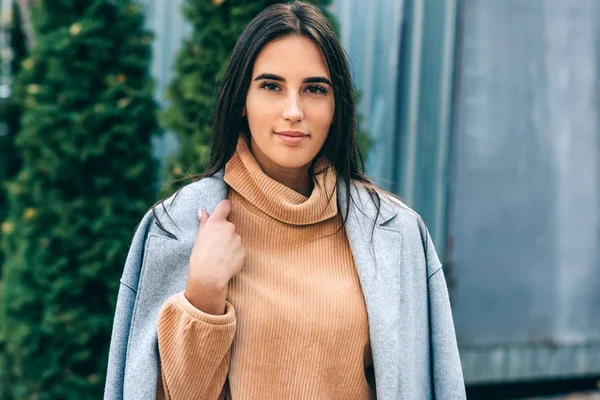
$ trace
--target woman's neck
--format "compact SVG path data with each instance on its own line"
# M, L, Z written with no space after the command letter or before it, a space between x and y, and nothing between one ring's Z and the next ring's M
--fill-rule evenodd
M252 146L251 142L250 148L257 162L265 174L272 179L309 198L313 192L314 183L309 174L309 165L294 169L284 168L276 164L258 150L258 146Z

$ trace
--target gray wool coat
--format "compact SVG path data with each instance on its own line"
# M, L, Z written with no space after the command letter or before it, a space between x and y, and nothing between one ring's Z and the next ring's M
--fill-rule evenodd
M368 316L377 398L382 400L403 399L415 400L428 399L458 400L466 398L464 384L446 283L444 274L425 225L417 214L399 202L382 196L381 214L375 220L376 208L365 188L352 184L351 190L354 199L348 213L346 231L363 291ZM159 219L172 236L160 229L150 210L142 219L134 235L126 261L119 290L110 347L104 400L146 400L155 398L159 368L157 325L159 310L166 298L185 289L189 256L198 227L197 210L202 208L211 213L219 202L226 198L228 188L221 172L188 185L165 202L170 218L158 207ZM344 213L346 208L345 184L338 180L338 208Z

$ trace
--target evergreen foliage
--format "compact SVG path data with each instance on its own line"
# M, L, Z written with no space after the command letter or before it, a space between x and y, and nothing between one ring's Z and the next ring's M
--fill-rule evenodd
M10 75L3 77L3 82L6 78L7 89L10 90L8 97L0 98L0 241L2 236L2 224L7 216L7 208L6 189L3 184L15 176L20 167L20 158L14 144L14 140L19 128L20 108L12 91L12 82L15 75L20 71L20 64L26 54L25 37L21 29L19 9L15 0L12 4L12 16L6 27L9 36L9 49L0 49L13 58L10 62ZM0 281L2 276L3 253L0 250Z
M0 337L4 345L0 357L0 392L4 399L96 399L102 396L110 337L119 281L134 228L155 198L156 163L152 156L151 136L157 132L156 110L149 73L151 34L144 29L144 18L134 0L38 0L33 3L33 23L37 44L23 64L15 85L15 96L23 112L15 144L22 161L21 169L8 186L8 217L3 224L2 250L5 254L3 292L0 299Z

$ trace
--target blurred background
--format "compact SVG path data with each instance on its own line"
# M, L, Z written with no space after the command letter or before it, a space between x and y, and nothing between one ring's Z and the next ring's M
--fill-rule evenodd
M350 57L360 104L361 146L367 156L367 172L379 185L394 192L423 216L432 234L446 273L469 399L563 398L600 399L600 0L325 0L317 1L334 25ZM208 159L208 141L215 83L237 36L257 13L275 1L203 0L1 0L0 67L0 400L101 398L113 314L120 275L135 226L153 202L174 192L173 180L203 171Z

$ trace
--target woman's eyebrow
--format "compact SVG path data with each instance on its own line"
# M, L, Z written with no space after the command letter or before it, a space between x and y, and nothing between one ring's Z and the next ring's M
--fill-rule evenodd
M263 80L268 79L266 80L271 80L285 82L285 78L275 74L269 73L260 73L253 81ZM315 77L311 77L303 79L303 83L323 83L333 87L332 83L326 77L319 76Z

